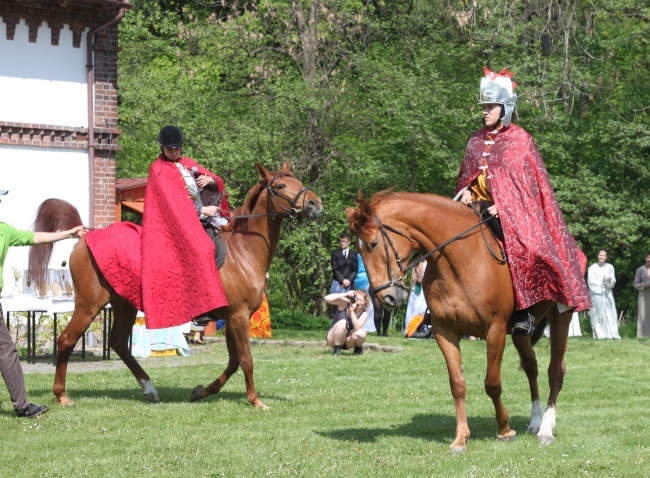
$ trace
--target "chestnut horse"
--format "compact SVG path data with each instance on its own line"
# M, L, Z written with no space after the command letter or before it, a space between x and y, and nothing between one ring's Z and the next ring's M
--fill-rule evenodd
M416 250L428 262L422 286L432 317L432 330L446 361L456 415L456 436L449 450L465 451L470 432L466 412L466 386L462 371L460 344L461 337L467 334L485 339L487 347L487 371L484 383L485 390L492 400L496 411L497 439L505 441L512 441L517 433L509 427L509 415L501 400L502 389L500 372L509 320L514 308L513 288L508 268L498 243L470 208L452 200L431 194L381 192L373 196L369 203L359 195L358 209L347 208L350 229L358 239L357 249L362 255L372 290L384 306L395 309L407 300L408 291L403 282L407 271L415 265L411 254ZM541 444L554 441L555 409L565 372L564 362L571 312L560 314L554 302L537 303L534 313L538 321L547 314L550 327L551 357L548 373L550 390L546 412L541 406L537 381L537 363L530 337L511 336L529 382L532 403L529 433L536 433Z
M249 317L261 306L266 273L276 250L283 220L288 217L315 218L322 216L322 201L289 171L289 164L285 163L281 171L272 173L257 164L260 181L250 191L243 206L233 212L234 219L222 229L222 236L228 251L225 263L220 270L220 276L230 305L210 312L209 317L214 320L222 318L227 322L225 331L229 362L221 376L207 387L199 385L192 391L190 400L195 401L219 392L232 374L241 366L244 373L248 402L259 408L267 408L256 392L253 377L253 364L249 341ZM148 375L133 357L128 347L128 338L136 318L137 308L115 292L106 280L87 247L84 239L80 239L74 247L69 260L75 296L75 309L70 321L59 337L55 379L53 389L56 400L65 405L73 403L64 390L68 360L76 344L95 316L110 302L113 312L113 325L109 338L109 344L129 368L143 389L146 400L159 402L158 393ZM73 205L57 199L47 199L39 209L34 229L40 231L64 230L83 223ZM33 247L30 253L30 272L35 283L42 279L52 250ZM115 243L114 248L125 247Z

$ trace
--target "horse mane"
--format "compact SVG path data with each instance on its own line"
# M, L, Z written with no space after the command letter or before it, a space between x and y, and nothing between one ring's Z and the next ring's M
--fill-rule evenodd
M248 193L242 206L234 211L234 216L245 216L252 215L256 208L261 195L265 190L271 178L289 177L294 178L296 177L290 172L284 172L280 171L278 172L270 173L270 177L261 179L251 189ZM236 219L232 221L233 225L228 228L224 228L225 230L238 231L245 231L248 229L249 219L251 218L243 217L240 219Z
M350 229L352 233L358 237L374 234L378 226L375 221L374 218L378 206L392 202L402 201L408 199L422 201L440 206L457 208L456 213L473 217L470 209L465 207L460 207L460 203L453 201L452 199L431 193L417 193L402 191L395 191L391 188L377 192L373 195L369 201L362 197L360 191L357 200L358 209L350 216Z
M52 232L68 230L83 224L82 220L78 211L75 207L66 201L54 198L51 198L44 201L39 207L32 228L34 232ZM30 277L37 289L41 289L47 281L47 265L50 261L53 250L53 243L45 244L32 245L29 255L28 262L28 268Z
M350 229L353 234L358 237L373 234L376 230L378 226L374 220L375 211L376 207L382 203L400 199L403 195L408 193L394 191L392 188L376 192L369 201L362 197L361 191L359 191L357 201L358 209L352 214L350 222Z

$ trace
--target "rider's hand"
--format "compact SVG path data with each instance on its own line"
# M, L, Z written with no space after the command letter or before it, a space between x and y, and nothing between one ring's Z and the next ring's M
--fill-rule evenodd
M196 179L196 183L198 187L203 188L211 184L217 182L212 177L205 175L201 175Z
M211 217L215 217L218 213L218 211L219 211L217 206L211 205L213 206L204 206L201 211L204 215Z
M492 215L493 216L498 217L498 213L496 204L494 204L487 209L488 213Z
M462 204L469 205L472 201L472 195L470 190L466 189L467 190L464 190L459 200Z

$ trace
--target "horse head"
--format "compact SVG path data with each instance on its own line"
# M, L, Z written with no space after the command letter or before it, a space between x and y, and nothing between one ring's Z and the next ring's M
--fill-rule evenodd
M256 165L257 170L260 177L260 186L265 187L268 193L271 204L271 212L276 215L305 218L318 218L322 216L323 210L322 200L316 195L291 173L289 163L286 161L283 167L279 172L270 172L258 163Z
M404 283L411 252L416 246L415 242L405 233L390 225L382 223L377 210L377 204L381 198L387 197L391 193L380 193L374 196L371 202L366 201L359 192L357 209L347 208L346 212L351 232L357 237L357 251L361 253L371 287L371 294L376 295L384 307L391 308L397 308L408 299L409 289Z

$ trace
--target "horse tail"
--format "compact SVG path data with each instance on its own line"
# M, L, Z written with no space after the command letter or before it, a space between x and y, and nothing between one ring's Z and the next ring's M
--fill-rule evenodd
M548 322L548 320L546 316L544 316L544 317L540 322L535 325L532 337L531 338L531 344L534 346L539 340L543 334L546 326Z
M34 232L52 232L68 230L75 227L83 224L82 220L78 211L75 206L61 199L52 198L44 201L38 208L36 218L33 225ZM28 273L37 290L42 289L47 280L46 273L53 249L53 243L33 245L30 249L28 263Z

